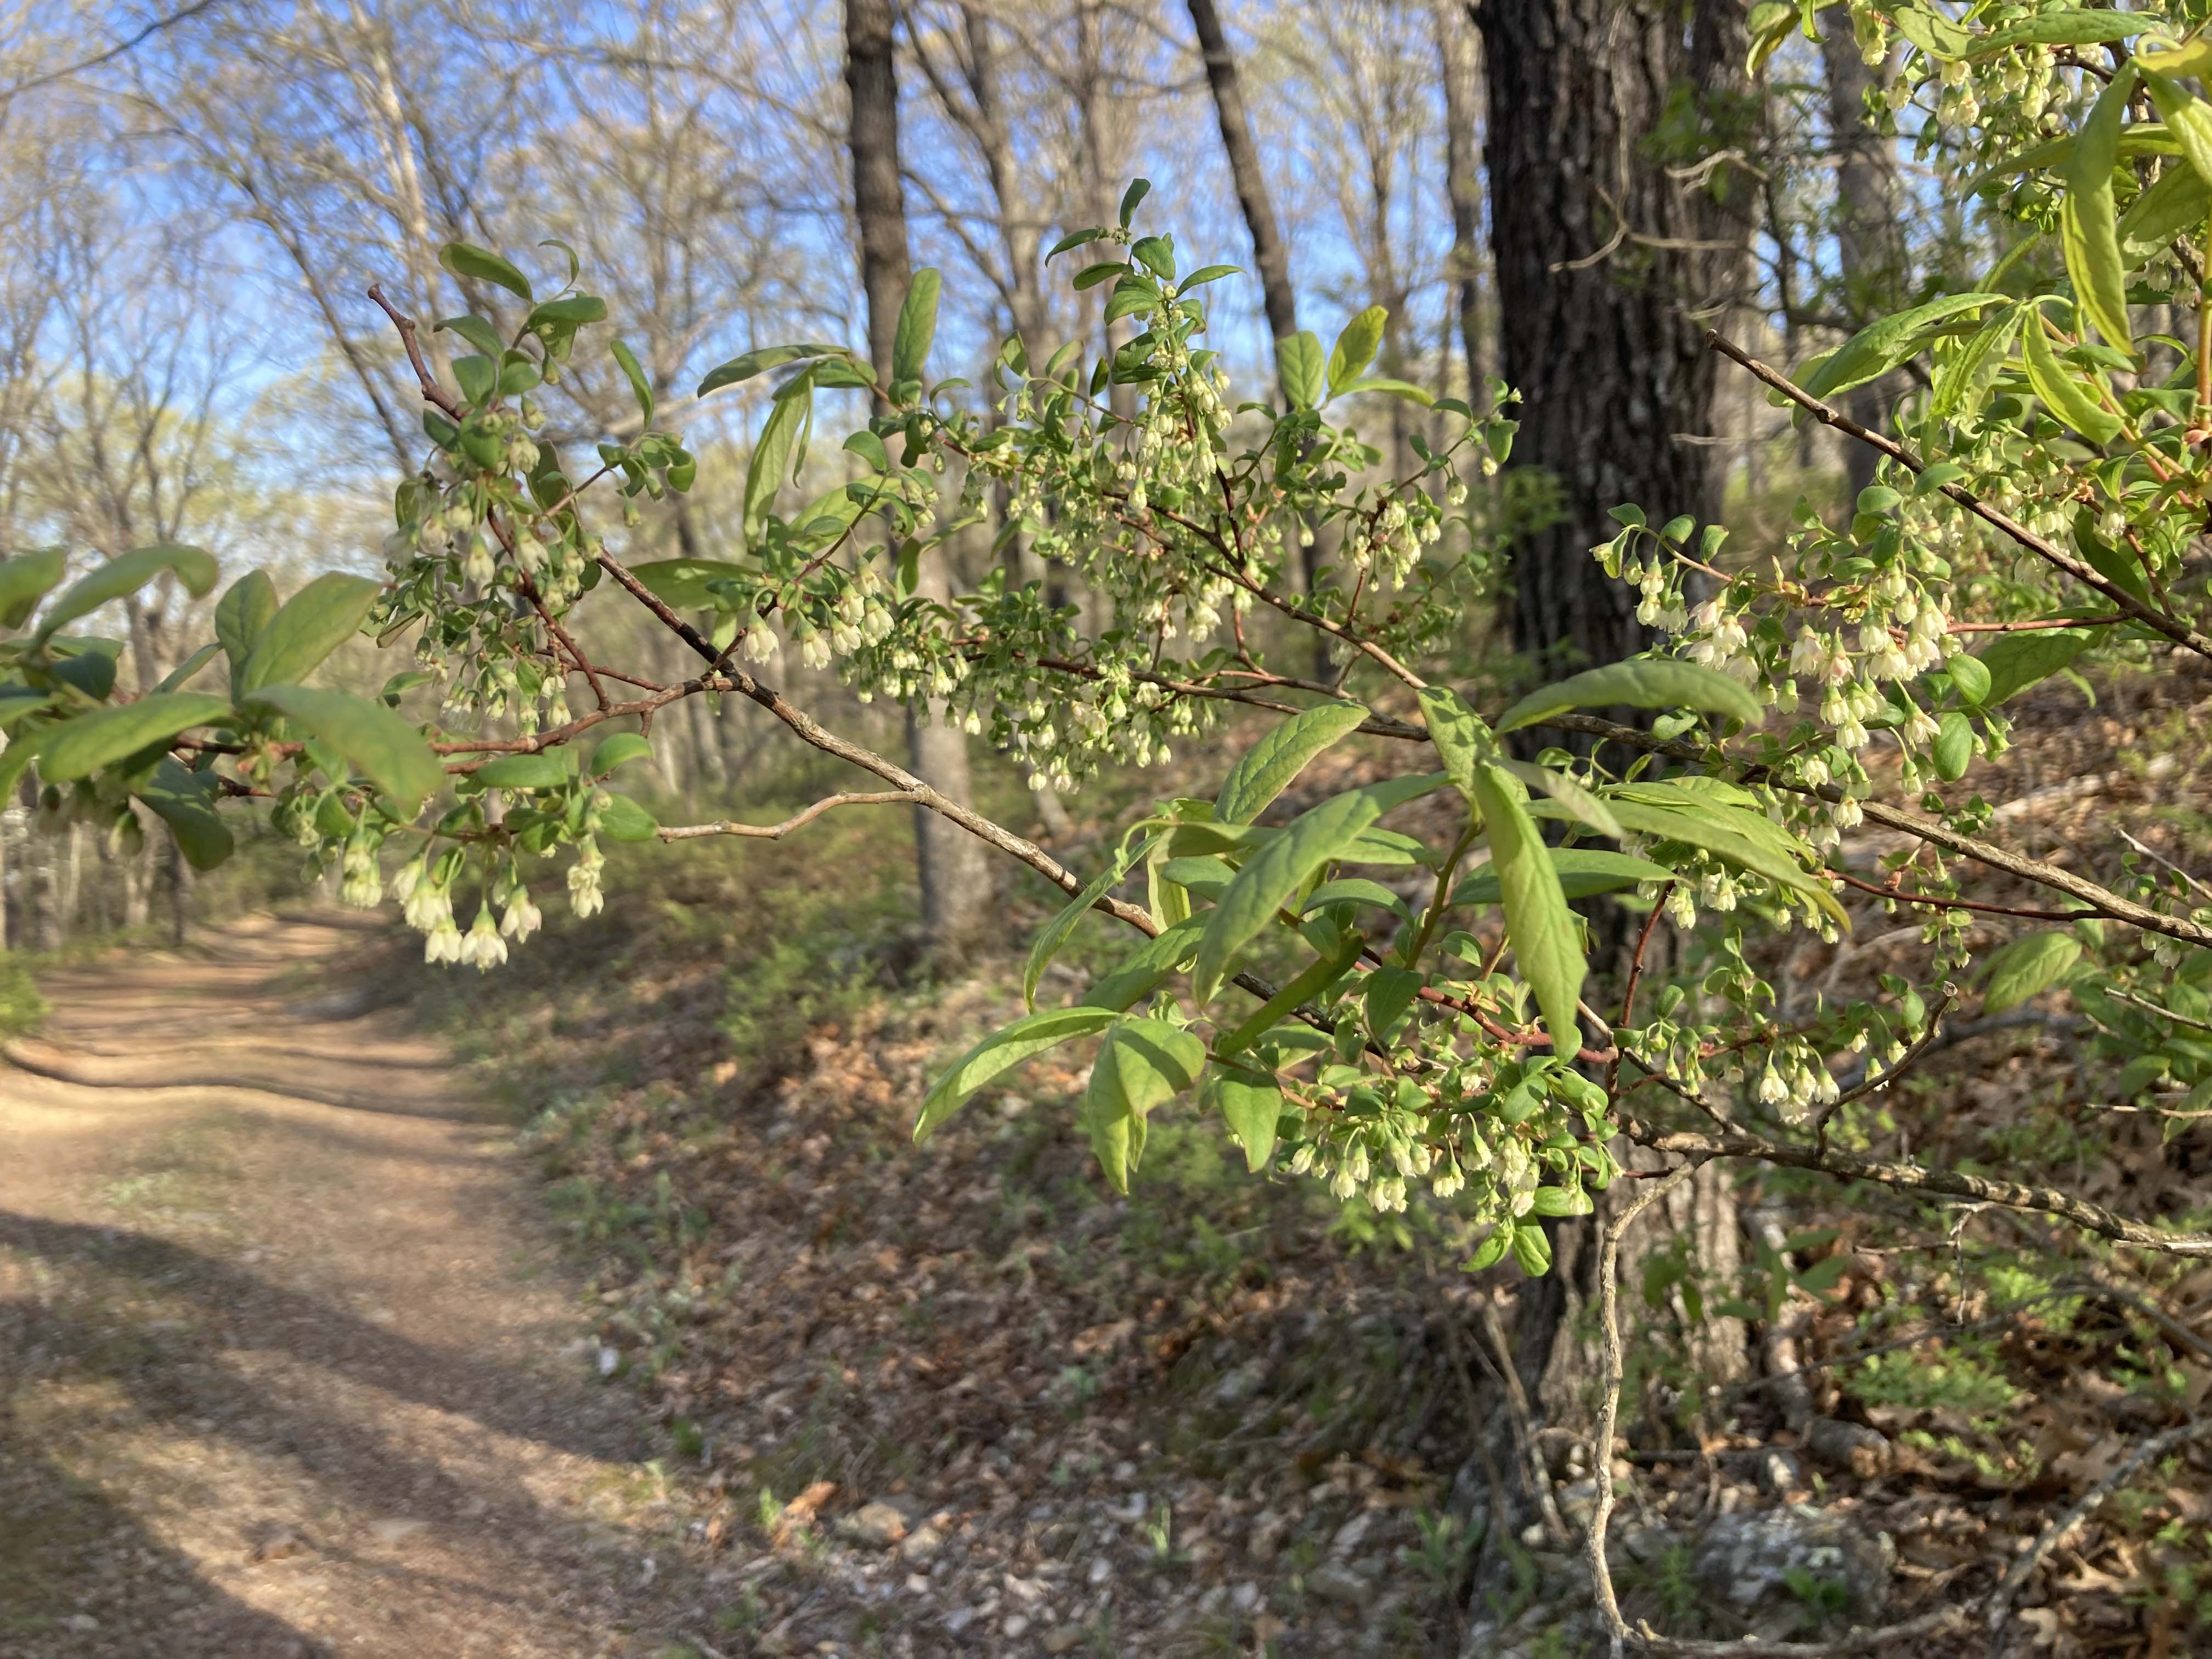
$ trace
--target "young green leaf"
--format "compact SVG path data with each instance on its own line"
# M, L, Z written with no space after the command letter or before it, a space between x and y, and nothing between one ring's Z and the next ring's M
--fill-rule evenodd
M135 702L70 720L47 736L38 761L41 776L49 782L70 782L191 728L221 720L231 713L228 698L204 693L173 692L145 696Z
M444 780L443 768L418 731L386 706L333 690L288 684L260 686L243 700L246 706L263 708L278 714L330 746L407 812L438 790Z
M1423 975L1398 967L1382 966L1366 975L1362 994L1370 1030L1380 1038L1413 1003L1425 982Z
M1431 740L1454 783L1464 793L1470 793L1474 766L1490 755L1494 746L1491 731L1455 690L1430 684L1417 693Z
M755 573L745 567L726 562L681 558L638 564L631 572L650 592L672 607L681 610L715 610L721 602L709 586L714 583L750 579Z
M447 270L460 277L488 281L528 301L533 297L530 282L515 266L497 254L469 244L456 241L444 245L440 252L440 264Z
M2094 640L2094 631L2083 629L2053 629L2028 630L2002 635L1981 654L1980 660L1987 673L1989 684L1981 700L1981 706L1995 708L2028 687L2069 666Z
M1043 973L1085 915L1140 861L1146 860L1162 838L1155 834L1133 848L1127 847L1037 933L1024 969L1022 993L1025 1007L1034 1009L1036 988Z
M1964 56L1972 58L1987 58L2025 46L2094 45L2129 40L2160 26L2162 20L2154 15L2100 10L2063 9L2032 16L1971 38Z
M1984 1004L1984 1014L1994 1015L2012 1008L2061 982L2083 954L2081 941L2069 930L2043 930L2014 939L1990 957Z
M1931 755L1938 777L1947 782L1955 781L1965 775L1972 758L1972 729L1966 714L1954 709L1942 716Z
M2027 307L2008 305L1984 321L1979 329L1940 364L1935 374L1930 398L1930 416L1936 420L1947 419L1966 408L1969 397L1978 389L1979 378L1993 354L2001 360Z
M1329 397L1338 396L1362 374L1374 358L1383 337L1389 313L1384 307L1372 306L1355 314L1346 324L1330 350L1327 366L1327 386Z
M899 313L894 337L891 376L894 384L921 380L937 326L942 276L936 269L926 267L915 272Z
M791 465L794 444L811 408L811 379L809 372L803 371L778 392L749 461L743 495L742 532L748 544L757 544L765 533L767 517Z
M634 760L651 758L653 751L649 741L638 732L621 732L610 737L599 744L592 754L588 769L592 776L601 776Z
M2106 407L2096 383L2080 380L2069 368L2060 362L2053 349L2039 301L2030 307L2031 315L2025 320L2022 337L2024 362L2033 390L2055 418L2100 445L2110 442L2121 432L2121 418Z
M2066 264L2081 309L2110 344L2133 355L2133 342L2128 318L2127 284L2117 228L2113 176L2120 131L2135 81L2135 70L2130 63L2112 78L2079 131L2075 149L2066 170L2067 188L2061 203L2061 235Z
M1333 946L1304 969L1236 1029L1215 1039L1214 1051L1224 1059L1242 1052L1292 1013L1304 1002L1328 991L1354 968L1365 939L1357 930L1346 930L1334 939Z
M1356 790L1334 797L1304 813L1251 857L1206 918L1208 925L1194 963L1192 996L1201 1006L1212 1000L1239 950L1266 927L1312 874L1334 858L1380 816L1382 809L1367 790Z
M1603 849L1547 848L1547 854L1566 897L1571 900L1630 889L1647 882L1663 882L1673 878L1674 872L1648 860ZM1453 905L1498 903L1504 890L1496 867L1486 866L1470 873L1454 887L1449 901Z
M562 787L574 779L573 750L562 750L501 756L484 763L472 775L475 782L487 787L525 791Z
M1196 1035L1158 1020L1127 1016L1111 1026L1096 1059L1087 1086L1082 1115L1104 1173L1117 1192L1127 1193L1129 1173L1142 1143L1141 1123L1155 1108L1195 1085L1206 1064L1206 1046Z
M1586 971L1580 926L1568 905L1557 872L1509 774L1487 763L1475 771L1474 786L1492 852L1492 865L1499 878L1507 930L1519 973L1533 989L1558 1054L1571 1058L1582 1046L1576 1008Z
M1131 224L1137 209L1151 191L1151 185L1148 179L1140 177L1133 179L1126 189L1119 207L1119 222L1121 228L1126 230Z
M610 343L610 350L629 380L640 409L643 426L650 428L655 410L655 401L649 380L635 353L623 340L617 339Z
M604 804L598 808L597 821L599 832L613 841L636 844L653 840L659 826L650 813L631 797L620 793L610 793Z
M1279 380L1284 397L1293 410L1310 410L1317 408L1326 392L1326 374L1323 353L1317 337L1308 330L1277 341Z
M1225 823L1250 823L1312 760L1369 719L1369 710L1354 703L1326 703L1303 711L1276 726L1237 761L1222 786L1215 805L1215 820Z
M66 550L60 546L40 549L0 562L0 624L12 629L22 626L41 599L58 584L66 569Z
M222 649L218 643L204 644L153 687L155 693L166 693L178 690L204 669Z
M1241 1066L1223 1066L1212 1072L1206 1084L1206 1098L1221 1113L1232 1140L1243 1150L1250 1172L1258 1173L1272 1158L1283 1108L1282 1092L1273 1074Z
M844 355L841 347L809 343L796 343L755 349L713 369L702 380L696 395L702 398L715 391L743 382L785 363ZM865 366L854 365L865 373Z
M166 544L141 548L119 556L91 570L64 591L46 613L31 639L33 646L44 646L61 628L106 604L132 592L167 572L172 572L194 598L204 596L216 580L217 566L212 556L196 547Z
M927 1092L913 1136L919 1144L981 1087L1013 1066L1061 1043L1107 1029L1120 1016L1114 1010L1081 1006L1038 1012L985 1037L963 1054Z
M1824 878L1810 873L1753 828L1753 822L1766 823L1758 814L1715 808L1695 810L1656 805L1615 793L1607 801L1620 823L1635 833L1697 847L1727 862L1803 894L1848 932L1850 920ZM1771 836L1782 833L1767 824Z
M434 326L434 332L453 331L484 357L495 362L501 358L505 349L504 343L490 322L480 316L463 315L440 320Z
M181 852L193 868L204 871L216 867L229 857L234 848L233 836L212 803L216 782L211 775L193 772L172 758L164 757L149 777L134 785L134 795L164 820Z
M1529 1277L1540 1278L1549 1272L1553 1261L1553 1250L1549 1238L1540 1225L1532 1221L1515 1224L1511 1241L1511 1249L1516 1262Z
M1736 720L1749 726L1760 722L1762 706L1747 688L1724 674L1682 660L1658 659L1626 661L1589 670L1528 694L1510 708L1496 724L1499 734L1540 723L1551 715L1572 708L1626 706L1643 708L1690 708Z
M236 685L241 697L265 684L300 683L346 641L356 634L381 593L380 583L368 578L341 572L326 572L307 583L259 629Z
M2003 295L1982 293L1951 295L1881 319L1861 330L1800 380L1804 391L1822 398L1870 381L1896 368L1919 353L1936 330L1957 319L2005 301Z
M1598 833L1616 839L1626 839L1626 833L1604 801L1576 780L1548 767L1503 758L1497 763L1527 785L1544 793L1564 806L1577 821Z

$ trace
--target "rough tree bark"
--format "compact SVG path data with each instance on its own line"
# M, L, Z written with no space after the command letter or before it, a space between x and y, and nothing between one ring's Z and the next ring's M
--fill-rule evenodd
M1826 69L1828 118L1837 160L1835 230L1844 313L1855 328L1890 309L1908 275L1900 214L1900 184L1894 141L1884 138L1868 124L1865 100L1868 91L1886 83L1890 66L1867 64L1856 41L1848 9L1836 9L1824 16L1821 43ZM1879 380L1852 389L1844 396L1846 411L1872 430L1884 428L1895 386ZM1869 445L1845 446L1846 473L1852 498L1873 482L1878 455Z
M1453 238L1449 264L1461 344L1465 356L1469 404L1480 409L1484 376L1496 372L1495 347L1484 318L1479 239L1482 210L1479 100L1471 40L1457 8L1448 0L1435 0L1433 10L1445 120L1447 198L1451 215Z
M1513 463L1550 479L1555 516L1522 536L1511 552L1513 642L1541 678L1632 654L1651 644L1632 591L1605 578L1589 550L1613 532L1608 509L1632 501L1663 518L1686 512L1708 523L1719 516L1714 447L1680 441L1676 434L1709 435L1717 370L1700 338L1709 317L1744 284L1748 180L1723 160L1695 169L1731 143L1746 112L1742 9L1726 0L1693 0L1688 10L1650 0L1483 0L1473 11L1481 33L1487 107L1486 160L1502 375L1524 396ZM1596 1225L1609 1211L1602 1201L1598 1217L1553 1224L1553 1271L1519 1288L1510 1359L1547 1445L1588 1434L1596 1357L1585 1315L1595 1297ZM1674 1194L1667 1215L1649 1217L1632 1240L1645 1254L1679 1234L1707 1273L1730 1278L1739 1237L1731 1192L1711 1169ZM1709 1375L1727 1376L1743 1365L1741 1329L1707 1321L1683 1331L1684 1348ZM1490 1466L1508 1472L1501 1508L1516 1534L1540 1513L1507 1440L1486 1449ZM1661 148L1655 135L1681 131L1677 100L1686 91L1703 119L1698 144ZM1492 1552L1472 1609L1479 1622L1504 1561ZM1639 1270L1624 1251L1624 1279L1633 1287Z
M889 381L897 317L912 276L898 149L897 90L892 0L846 0L846 76L850 103L848 136L863 288L867 303L870 352L879 377ZM915 809L917 866L924 928L933 958L943 966L956 963L975 949L985 935L995 890L982 845L938 813ZM908 713L910 763L915 774L955 802L967 803L972 793L965 737L943 714L911 707ZM942 597L950 588L941 554L921 562L923 592Z

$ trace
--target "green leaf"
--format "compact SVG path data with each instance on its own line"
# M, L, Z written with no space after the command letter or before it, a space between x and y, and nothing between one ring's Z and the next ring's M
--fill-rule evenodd
M155 693L166 693L178 690L205 667L222 650L218 643L209 643L199 647L155 685L153 689Z
M1946 782L1955 781L1964 775L1972 759L1972 731L1966 715L1954 709L1943 715L1931 754L1937 775Z
M1992 684L1992 678L1987 666L1979 658L1964 653L1948 660L1947 671L1962 702L1970 706L1978 707L1986 702Z
M1224 1059L1244 1050L1311 998L1319 995L1342 979L1355 965L1364 940L1357 930L1345 930L1335 940L1334 947L1310 963L1237 1028L1214 1040L1215 1053Z
M1881 377L1917 356L1932 337L1932 331L1955 318L2005 301L2001 295L1971 293L1948 295L1877 320L1856 334L1802 379L1802 388L1816 398L1825 398Z
M2205 77L2212 73L2212 36L2199 34L2188 40L2176 44L2159 40L2144 40L2134 52L2133 60L2142 70L2169 77Z
M1242 268L1231 264L1214 264L1198 268L1184 277L1179 286L1180 291L1187 293L1193 289L1230 276L1242 274Z
M634 843L653 841L658 833L658 824L650 813L632 798L625 794L611 793L604 805L599 808L597 820L599 831L615 842Z
M673 608L683 610L707 610L724 607L727 602L709 590L709 584L734 580L752 581L758 574L748 567L726 562L699 559L680 558L645 563L633 567L631 573L651 592Z
M1930 415L1937 420L1947 419L1966 406L1966 400L1977 388L1980 374L1993 354L2002 356L2027 309L2025 306L2008 306L1985 320L1974 334L1939 366L1935 374L1930 402Z
M1577 821L1599 833L1615 839L1625 839L1626 834L1603 799L1570 776L1547 767L1509 759L1497 762L1525 784L1543 792L1564 806Z
M1082 1006L1122 1012L1152 993L1169 975L1187 967L1195 951L1206 924L1204 917L1191 917L1174 925L1147 942L1115 969L1097 980L1081 1000Z
M210 775L197 773L167 757L157 764L150 779L140 782L132 793L166 823L188 863L200 871L216 868L229 857L234 848L233 836L212 803L216 781Z
M842 348L823 344L799 343L757 348L711 370L701 381L696 395L702 397L726 386L741 383L770 369L789 362L833 356L850 359ZM866 374L865 366L854 364L854 368Z
M1283 1095L1273 1074L1240 1066L1222 1066L1214 1071L1207 1082L1205 1097L1223 1116L1232 1140L1243 1149L1250 1171L1256 1174L1268 1164L1276 1144L1278 1126L1283 1109Z
M1899 5L1889 15L1906 40L1933 58L1957 58L1966 52L1975 43L1977 38L1958 24L1928 6L1918 4Z
M1403 380L1383 376L1363 376L1336 389L1332 395L1347 397L1370 394L1390 396L1417 404L1425 408L1434 406L1437 399L1425 388Z
M1566 897L1571 900L1630 889L1646 882L1662 882L1674 878L1674 872L1648 860L1601 849L1547 848L1547 854ZM1472 872L1455 885L1449 898L1452 905L1500 903L1503 896L1502 883L1496 867L1485 867Z
M208 694L174 692L147 696L130 703L72 719L54 730L44 742L39 761L40 774L49 782L70 782L195 726L213 723L230 714L229 699Z
M2197 176L2212 186L2212 107L2160 73L2145 73L2142 78L2170 134Z
M1109 233L1103 228L1091 228L1071 232L1062 237L1048 250L1044 257L1048 260L1061 253L1100 240Z
M1139 206L1149 193L1151 187L1149 180L1140 177L1133 179L1126 189L1119 207L1119 224L1124 229L1128 228Z
M564 787L574 778L572 750L560 750L500 756L483 764L472 775L475 782L484 787L520 791L548 789Z
M66 549L58 546L34 550L0 562L0 624L11 629L21 627L28 618L40 599L59 581L66 568Z
M984 1038L968 1051L928 1090L913 1133L919 1144L980 1089L1012 1066L1066 1042L1104 1030L1120 1017L1115 1010L1080 1006L1035 1012Z
M2109 581L2145 605L2154 603L2142 563L2130 554L2105 541L2095 533L2095 516L2087 506L2077 508L2074 521L2075 547L2087 563Z
M1417 694L1431 738L1452 780L1463 793L1471 792L1474 770L1478 763L1489 756L1494 746L1491 731L1455 690L1431 684Z
M2094 391L2059 362L2054 351L2041 313L2040 301L2031 306L2022 335L2024 362L2032 387L2053 416L2099 445L2110 442L2121 430L2120 417L2106 409Z
M281 714L327 744L410 815L416 805L437 791L445 780L443 769L418 730L386 706L330 690L283 684L260 686L242 701Z
M1386 965L1374 969L1365 976L1363 995L1370 1030L1381 1038L1412 1004L1426 981L1423 975L1403 969Z
M649 381L639 361L631 349L622 340L617 339L610 343L610 350L629 380L640 409L643 424L649 428L657 406Z
M215 601L215 637L230 662L230 696L236 696L244 689L240 683L257 641L276 612L276 586L265 571L248 571L223 592L223 599Z
M1576 1008L1586 971L1579 924L1568 907L1559 875L1508 774L1491 763L1475 771L1474 789L1492 852L1492 866L1499 877L1507 929L1518 972L1534 991L1558 1055L1571 1058L1582 1047Z
M588 770L592 776L601 776L633 760L651 758L652 750L649 741L638 732L620 732L608 738L599 744L592 754Z
M779 392L750 459L744 489L742 532L748 544L757 544L765 532L767 517L790 465L798 434L811 410L811 385L805 370Z
M1326 384L1323 354L1317 337L1307 330L1277 341L1279 381L1285 398L1293 410L1312 410L1318 406L1324 394Z
M1463 1271L1472 1273L1484 1271L1501 1261L1511 1247L1516 1231L1514 1223L1504 1222L1496 1224L1480 1243L1477 1245L1463 1266Z
M1092 1067L1081 1116L1109 1182L1124 1194L1128 1189L1128 1176L1142 1143L1141 1123L1152 1110L1195 1084L1206 1064L1206 1045L1196 1035L1158 1020L1127 1016L1110 1027Z
M1025 967L1023 982L1024 1007L1034 1009L1036 990L1046 969L1085 915L1140 861L1147 858L1162 838L1155 835L1136 847L1127 847L1036 934Z
M341 644L356 635L380 597L381 586L372 579L340 572L327 572L306 583L258 631L237 684L241 697L268 684L297 684L324 662Z
M1544 1276L1552 1267L1553 1253L1549 1238L1540 1226L1532 1223L1520 1223L1514 1225L1511 1247L1515 1259L1524 1273L1533 1278Z
M59 629L107 603L133 592L166 572L173 572L192 597L202 597L211 588L217 576L217 564L211 556L197 547L163 544L142 548L123 554L93 569L64 591L46 613L32 638L33 645L43 646Z
M594 295L569 295L536 305L526 318L526 327L538 331L571 331L578 327L604 320L609 313L605 299Z
M1249 823L1291 783L1310 761L1366 721L1370 711L1358 704L1328 703L1302 711L1274 728L1237 760L1222 786L1215 805L1215 820L1225 823Z
M935 268L924 268L915 272L902 304L895 331L891 371L893 384L921 380L937 326L942 277Z
M1825 880L1808 872L1764 836L1783 834L1758 814L1710 809L1697 811L1656 805L1615 793L1607 801L1623 826L1638 833L1699 848L1726 862L1804 894L1848 933L1850 920ZM1764 835L1753 824L1765 826Z
M1193 967L1192 994L1200 1006L1212 999L1237 953L1268 923L1311 875L1347 848L1385 810L1370 791L1356 790L1334 797L1303 814L1251 856L1206 917L1208 924Z
M1353 878L1327 881L1305 897L1300 914L1311 916L1334 904L1352 904L1381 909L1410 923L1413 916L1405 901L1392 890L1370 879Z
M1621 662L1585 672L1527 695L1505 713L1495 726L1500 734L1541 722L1551 715L1572 708L1628 706L1650 708L1686 707L1733 718L1749 726L1758 725L1764 714L1759 702L1747 688L1724 674L1687 662L1665 659Z
M1988 673L1990 684L1981 705L1995 708L2030 686L2069 666L2094 640L2094 631L2079 628L2028 630L2002 635L1979 656Z
M2069 930L2045 930L2026 935L2008 943L1989 959L1984 1011L1991 1015L2013 1008L2062 981L2082 955L2081 942Z
M2139 267L2168 246L2179 236L2202 229L2212 210L2212 187L2193 165L2167 168L2150 187L2139 194L2119 220L2117 233L2122 261L2130 270Z
M1389 311L1382 306L1371 306L1353 316L1340 332L1329 354L1327 367L1327 386L1329 397L1338 396L1362 374L1372 361L1382 341L1389 319Z
M434 326L434 331L452 331L486 358L496 362L503 356L505 346L495 329L487 319L474 314L441 319Z
M440 253L441 266L457 276L491 282L527 301L534 298L529 280L514 266L498 254L458 240L443 246Z
M1127 261L1120 258L1112 258L1096 262L1083 268L1071 281L1071 287L1079 291L1087 290L1110 279L1117 280L1129 273L1130 268Z
M2023 46L2102 44L2130 39L2162 26L2164 21L2156 15L2100 10L2064 9L2040 14L1971 38L1965 57L1979 59Z
M2061 235L2068 272L2075 288L2079 307L2109 343L2133 356L2133 342L2128 318L2126 278L2117 232L2113 173L2126 106L2134 90L2135 73L2131 65L2124 65L2104 90L2078 133L2076 148L2066 170L2067 189L2061 203Z
M1595 1206L1588 1194L1579 1187L1546 1186L1538 1188L1531 1195L1530 1215L1540 1218L1562 1218L1591 1213Z

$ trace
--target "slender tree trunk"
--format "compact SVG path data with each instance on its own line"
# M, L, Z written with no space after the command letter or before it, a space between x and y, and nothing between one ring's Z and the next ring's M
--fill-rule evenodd
M1433 9L1445 118L1446 185L1454 237L1449 267L1468 379L1468 402L1480 410L1485 378L1497 370L1494 343L1484 315L1480 231L1482 210L1477 83L1471 37L1452 0L1435 0Z
M1845 313L1856 327L1891 309L1909 276L1899 215L1900 189L1894 141L1883 137L1869 125L1865 101L1868 92L1887 82L1889 65L1869 66L1859 50L1847 8L1838 8L1824 16L1821 42L1826 69L1828 118L1837 159L1835 232ZM1851 389L1844 398L1849 414L1869 428L1883 429L1896 387L1886 378ZM1877 454L1869 445L1844 446L1846 474L1851 499L1873 482Z
M912 276L899 161L897 94L891 0L847 0L845 12L850 148L861 272L867 304L870 355L880 378L888 384L897 317ZM933 957L947 965L958 962L981 944L993 906L994 884L981 843L939 815L917 806L915 816L922 919ZM910 764L915 774L951 800L966 803L972 795L966 738L945 714L918 702L908 710ZM941 553L921 562L924 592L942 599L951 586Z
M1212 97L1232 180L1253 247L1255 266L1261 283L1263 304L1272 337L1279 341L1298 331L1295 294L1291 280L1286 248L1282 241L1246 106L1238 64L1231 51L1213 0L1188 0L1188 8Z

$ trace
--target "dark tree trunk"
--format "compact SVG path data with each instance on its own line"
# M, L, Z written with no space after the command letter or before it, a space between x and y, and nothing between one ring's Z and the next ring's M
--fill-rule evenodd
M898 315L912 276L900 167L892 0L847 0L845 14L849 125L855 215L872 358L880 379L888 384ZM932 956L942 965L955 964L981 945L993 908L994 885L981 843L939 814L919 807L915 808L918 872L923 924ZM950 799L965 804L972 793L965 737L944 712L910 706L908 719L911 769ZM942 599L951 589L941 553L921 562L923 590Z
M1608 509L1632 501L1661 520L1686 512L1710 522L1719 505L1711 447L1680 442L1676 434L1707 435L1717 362L1701 343L1711 313L1738 293L1746 266L1739 202L1749 198L1750 178L1722 161L1698 185L1668 175L1732 143L1744 108L1742 11L1725 0L1698 0L1690 11L1654 0L1485 0L1478 9L1488 94L1487 166L1504 376L1523 397L1514 465L1547 475L1556 490L1556 518L1522 538L1511 554L1513 639L1542 677L1626 657L1651 643L1632 590L1603 578L1589 550L1614 531ZM1668 100L1686 89L1705 118L1699 141L1662 149L1654 136L1684 127Z
M1887 82L1887 65L1869 66L1860 52L1847 9L1838 9L1824 17L1821 45L1826 68L1828 116L1837 159L1835 231L1844 314L1856 328L1891 309L1899 298L1909 271L1899 217L1899 181L1894 141L1884 138L1869 125L1865 102L1867 92ZM1876 431L1884 428L1895 386L1885 378L1852 389L1844 396L1847 410L1860 423ZM1844 459L1851 498L1873 482L1877 454L1869 445L1846 444Z
M1685 512L1711 523L1720 507L1714 448L1677 437L1710 435L1717 362L1701 340L1711 317L1740 294L1747 269L1745 221L1752 180L1723 160L1694 179L1670 176L1741 140L1747 111L1742 9L1726 0L1693 0L1688 11L1653 0L1486 0L1477 8L1489 114L1486 161L1502 376L1523 396L1513 465L1548 478L1555 516L1521 538L1511 552L1513 640L1539 679L1631 655L1652 643L1632 589L1606 578L1589 551L1615 531L1609 508L1633 502L1660 520ZM1585 1316L1595 1295L1595 1230L1614 1206L1609 1195L1595 1217L1552 1224L1555 1267L1520 1288L1510 1359L1531 1408L1534 1438L1555 1450L1589 1435L1595 1371ZM1737 1235L1731 1195L1710 1170L1679 1193L1668 1214L1647 1216L1631 1247L1638 1258L1683 1232L1692 1256L1726 1279ZM1485 1449L1506 1485L1498 1507L1516 1534L1540 1513L1520 1461L1505 1441ZM1723 1376L1741 1366L1741 1331L1706 1323L1679 1337L1698 1364ZM1506 1564L1492 1552L1472 1610L1479 1620ZM1640 1309L1635 1262L1623 1251L1629 1307ZM1601 924L1599 968L1613 959ZM1586 1449L1601 1470L1610 1449Z

